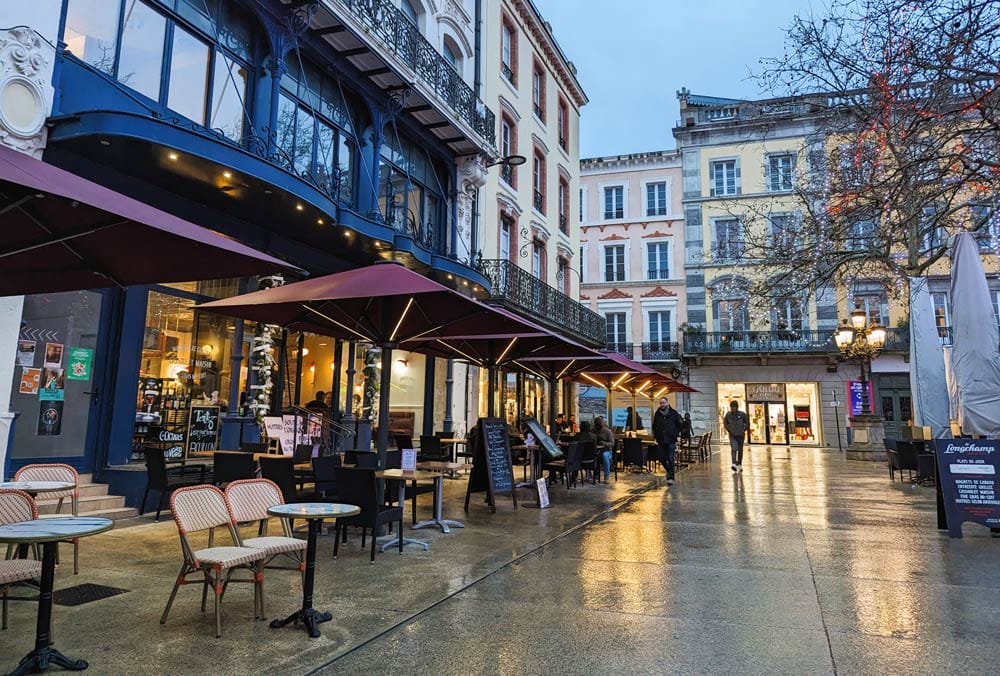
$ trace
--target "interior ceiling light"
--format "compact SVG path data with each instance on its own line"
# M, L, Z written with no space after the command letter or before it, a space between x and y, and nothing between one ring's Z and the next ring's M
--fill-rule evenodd
M300 204L297 204L296 206L296 210L299 211L303 211L304 207Z
M173 161L177 161L179 158L178 154L175 152L171 152L168 154L168 158Z

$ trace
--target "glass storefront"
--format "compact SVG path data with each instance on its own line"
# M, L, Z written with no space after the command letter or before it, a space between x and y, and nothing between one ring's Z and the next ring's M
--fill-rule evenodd
M820 415L818 385L814 383L718 383L718 424L720 441L728 441L728 433L724 430L723 419L732 401L738 402L740 409L746 412L750 419L750 443L774 445L815 445L820 443L819 419Z

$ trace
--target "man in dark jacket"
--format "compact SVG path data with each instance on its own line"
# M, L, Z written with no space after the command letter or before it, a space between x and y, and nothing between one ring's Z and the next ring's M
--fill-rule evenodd
M659 446L661 459L667 474L667 486L674 485L675 469L675 456L677 440L682 426L682 420L678 412L670 406L666 398L661 398L657 409L654 415L652 427L655 440Z

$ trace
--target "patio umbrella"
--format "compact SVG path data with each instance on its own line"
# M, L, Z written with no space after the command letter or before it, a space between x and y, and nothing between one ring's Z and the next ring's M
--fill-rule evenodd
M243 276L294 268L289 264L259 252L232 239L179 218L25 154L0 146L0 295L14 295Z
M963 232L955 236L952 247L951 286L953 337L952 364L959 396L958 421L963 433L988 436L992 438L1000 437L1000 337L994 317L988 284L980 259L979 247L971 233Z
M913 397L914 425L931 427L933 438L942 438L950 435L949 399L943 351L926 278L910 278L910 380Z
M393 261L383 261L370 266L198 305L199 309L249 320L278 325L288 330L303 331L347 339L358 339L378 345L383 352L380 388L377 445L380 456L384 457L388 441L391 350L403 343L413 343L405 348L422 353L419 338L429 342L433 339L451 336L503 335L535 332L535 327L511 314L498 312L489 306L463 295Z

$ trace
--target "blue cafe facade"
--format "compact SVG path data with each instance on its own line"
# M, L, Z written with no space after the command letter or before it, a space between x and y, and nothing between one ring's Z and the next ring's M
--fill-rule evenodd
M488 280L474 268L463 199L462 167L495 157L495 120L453 62L422 35L415 13L418 1L369 0L33 0L16 10L0 9L0 25L29 25L54 45L53 102L42 159L187 220L232 237L294 266L283 281L341 271L392 258L448 285L488 289ZM36 342L39 355L51 344L91 349L89 380L66 380L62 427L57 434L40 434L37 396L20 393L15 381L10 407L18 413L8 450L7 474L30 462L68 462L134 500L144 485L144 473L120 469L139 460L135 450L150 426L139 423L146 395L153 391L164 424L196 403L220 407L219 447L232 448L255 433L246 405L251 325L193 310L196 303L258 289L259 279L213 279L208 258L203 282L26 296L19 338ZM289 337L279 345L281 373L275 382L275 405L308 402L319 380L303 381L303 340ZM312 344L311 371L340 370L347 348L332 340ZM433 424L434 367L424 371L423 429Z

